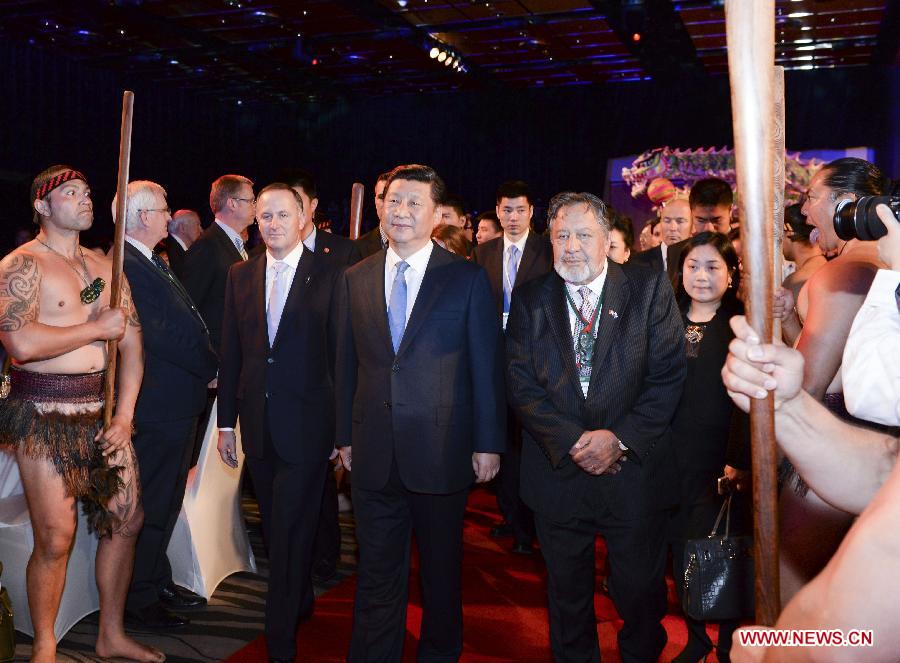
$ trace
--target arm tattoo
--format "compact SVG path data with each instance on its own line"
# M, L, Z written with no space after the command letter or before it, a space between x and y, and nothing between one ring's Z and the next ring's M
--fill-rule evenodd
M130 287L127 280L123 278L121 297L121 307L125 309L127 313L127 321L129 325L140 328L141 324L137 311L132 298Z
M36 262L32 256L21 254L11 257L0 273L0 332L16 332L28 323L36 321L40 311L39 296L41 278Z

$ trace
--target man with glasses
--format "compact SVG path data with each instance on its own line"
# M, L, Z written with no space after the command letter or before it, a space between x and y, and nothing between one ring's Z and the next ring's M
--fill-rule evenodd
M251 180L240 175L226 174L215 180L212 185L209 204L216 219L190 248L185 257L182 281L208 326L214 349L218 350L220 345L227 273L232 264L246 260L248 256L240 233L254 222L255 200Z
M142 385L136 404L134 445L137 456L145 525L137 539L133 574L127 598L128 615L143 626L150 628L176 628L189 623L186 618L172 611L202 607L207 601L190 590L174 585L166 551L183 501L198 420L206 405L207 384L215 377L218 363L205 324L183 286L153 249L167 234L171 216L164 189L152 181L135 181L128 184L128 206L125 222L126 242L124 258L124 272L132 288L132 297L143 326L144 369ZM112 207L115 218L116 200Z

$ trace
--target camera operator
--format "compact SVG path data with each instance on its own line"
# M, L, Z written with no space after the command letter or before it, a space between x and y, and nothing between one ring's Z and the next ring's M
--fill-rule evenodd
M879 204L875 210L888 232L877 241L879 256L889 268L878 271L864 302L854 320L843 355L842 378L847 409L855 417L889 426L900 426L900 354L896 350L900 336L900 224L887 205Z
M866 661L894 661L900 648L900 606L891 590L900 584L900 468L897 463L900 438L849 424L833 415L801 388L804 377L804 358L799 352L780 345L763 344L742 315L730 321L735 334L722 375L730 396L741 409L748 411L751 398L765 398L768 392L774 392L776 436L779 446L816 493L834 507L853 514L862 513L824 569L787 604L775 627L779 629L873 629L875 646L865 649ZM732 661L817 661L850 660L860 652L842 647L742 647L738 630L731 653ZM896 241L898 228L894 226L888 232ZM897 347L898 337L893 336L889 347ZM893 241L890 246L896 251L900 242Z
M875 165L859 158L842 158L824 165L812 178L802 210L808 224L814 226L809 238L826 253L836 253L836 257L817 270L802 288L795 308L790 293L781 289L780 294L784 301L783 330L789 343L796 339L796 347L806 360L802 388L840 417L851 420L844 403L840 368L845 345L853 320L861 306L881 264L876 243L857 238L843 239L836 232L834 222L837 206L864 196L875 196L884 194L885 178ZM781 577L782 601L786 602L826 565L851 525L852 517L832 507L814 493L788 463L782 467L784 483L779 499L779 517L784 524L781 537Z

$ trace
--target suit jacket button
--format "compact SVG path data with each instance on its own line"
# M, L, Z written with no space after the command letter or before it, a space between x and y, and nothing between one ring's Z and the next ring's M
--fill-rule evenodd
M388 409L391 409L392 405L390 401L385 401L384 403L384 407Z
M267 359L267 363L270 364L274 364L275 362L274 358L270 357Z

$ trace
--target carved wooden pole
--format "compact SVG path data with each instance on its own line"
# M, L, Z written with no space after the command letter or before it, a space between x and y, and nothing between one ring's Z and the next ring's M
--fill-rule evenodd
M783 256L782 249L784 229L784 197L786 185L785 162L786 142L784 70L783 66L774 66L774 142L773 146L774 154L774 216L773 229L774 233L773 252L773 287L777 289L783 281ZM781 319L773 319L773 327L772 338L773 342L781 339Z
M129 176L133 111L133 92L126 90L123 94L122 116L120 131L120 146L117 181L117 202L113 249L112 280L110 294L110 308L120 307L122 289L126 210L127 206L127 187ZM104 429L108 428L111 420L115 403L115 390L117 367L118 340L109 340L107 344L107 372L105 376L103 424Z
M355 240L359 238L361 226L364 191L364 184L357 182L352 185L350 212L350 224L349 233L350 239Z
M741 235L744 264L750 275L747 302L748 320L761 339L771 339L772 331L774 173L773 137L774 81L774 45L775 25L774 0L726 0L726 30L734 132L737 179L742 209ZM778 534L776 491L776 455L772 394L765 400L752 400L751 425L754 512L754 551L756 575L756 621L763 625L774 625L779 613Z

